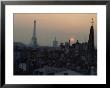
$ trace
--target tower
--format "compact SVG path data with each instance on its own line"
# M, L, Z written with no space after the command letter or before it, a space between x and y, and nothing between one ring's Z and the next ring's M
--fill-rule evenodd
M88 39L89 48L90 50L94 50L94 29L93 24L94 22L92 17L92 23L91 21L92 24L90 28L89 41Z
M53 42L53 47L57 47L58 45L58 41L56 41L56 36Z
M34 24L33 33L32 37L31 46L34 47L38 46L37 42L36 31L36 20L34 20Z

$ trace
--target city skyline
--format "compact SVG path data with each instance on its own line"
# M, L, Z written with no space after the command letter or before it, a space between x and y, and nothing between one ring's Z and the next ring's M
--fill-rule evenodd
M59 44L62 42L68 42L69 39L74 40L73 43L75 43L77 39L80 42L88 42L89 36L89 30L92 24L91 22L93 17L94 21L94 25L93 23L94 29L94 37L95 47L97 47L97 21L96 14L62 14L56 13L58 14L14 14L14 42L21 42L26 44L30 44L33 32L34 25L33 23L35 19L36 21L36 35L38 44L42 46L52 46L53 41L55 37ZM22 20L22 19L26 19L27 20Z

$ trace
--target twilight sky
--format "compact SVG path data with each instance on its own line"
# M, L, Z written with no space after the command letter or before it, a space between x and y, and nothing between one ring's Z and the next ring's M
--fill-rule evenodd
M91 23L91 20L93 17L94 21L94 34L95 46L97 46L97 14L93 13L94 14L82 14L64 13L57 13L53 14L43 13L39 14L41 13L36 13L30 14L32 13L26 14L21 13L18 13L14 14L14 41L17 42L21 42L26 44L30 44L33 32L34 20L36 20L36 27L37 41L39 45L48 46L52 46L52 43L54 39L55 36L59 44L62 42L67 42L69 38L74 38L75 41L71 41L74 42L77 40L79 40L79 42L87 42L89 38L89 35Z

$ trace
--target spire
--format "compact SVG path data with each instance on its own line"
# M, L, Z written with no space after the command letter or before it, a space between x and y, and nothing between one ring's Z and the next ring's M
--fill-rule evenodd
M92 24L90 28L89 40L88 41L89 45L89 49L93 50L94 48L94 31L93 22L94 24L93 17L91 22Z
M36 37L36 20L34 20L34 26L33 37Z
M32 38L32 42L31 43L32 47L34 47L38 45L37 43L36 32L36 20L34 20L34 25Z
M94 27L93 26L94 22L93 17L91 22L92 24L90 30L91 33L93 30L93 34L94 34ZM94 35L93 35L93 36L94 36Z
M92 21L91 22L93 27L93 25L94 21L92 17Z
M53 47L57 47L58 45L58 41L57 41L55 36L53 43Z

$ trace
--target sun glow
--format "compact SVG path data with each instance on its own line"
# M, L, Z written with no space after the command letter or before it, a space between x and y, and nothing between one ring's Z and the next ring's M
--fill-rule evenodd
M75 38L71 37L70 40L71 43L74 43L75 42Z

